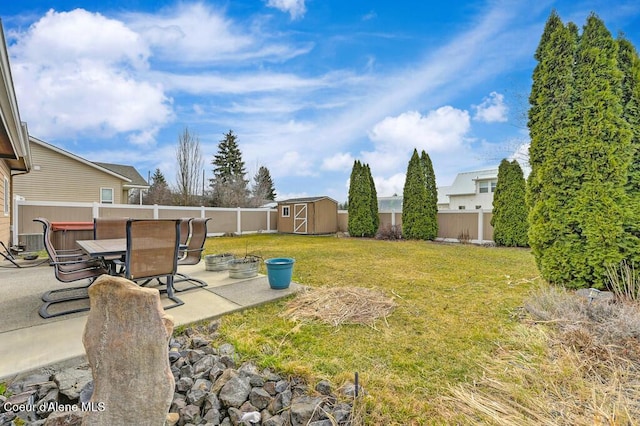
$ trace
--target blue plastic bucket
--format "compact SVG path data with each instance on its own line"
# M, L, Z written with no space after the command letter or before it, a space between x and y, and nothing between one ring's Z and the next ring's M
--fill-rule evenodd
M289 287L292 278L293 264L295 263L295 259L289 258L274 258L270 259L266 259L265 262L269 284L272 289L285 289Z

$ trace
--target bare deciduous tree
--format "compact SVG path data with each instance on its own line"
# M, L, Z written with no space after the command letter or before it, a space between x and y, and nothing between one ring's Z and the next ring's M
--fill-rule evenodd
M179 136L178 145L176 152L178 164L177 183L177 194L179 198L179 204L186 206L197 204L198 199L197 192L199 187L201 170L203 169L203 162L198 134L192 134L186 126L184 130Z

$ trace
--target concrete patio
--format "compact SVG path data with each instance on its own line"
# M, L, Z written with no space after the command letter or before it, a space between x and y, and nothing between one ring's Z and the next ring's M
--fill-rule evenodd
M20 261L21 268L17 268L7 261L0 261L0 380L14 377L43 367L76 363L86 360L82 339L88 311L43 320L37 313L42 303L40 298L44 292L54 289L79 286L83 283L64 284L55 279L53 269L42 259L30 262ZM203 320L216 318L228 313L252 307L289 296L301 287L294 283L286 290L274 290L269 287L267 277L262 275L246 279L231 279L226 271L218 272L206 271L204 261L196 265L179 267L179 272L204 280L208 287L177 293L186 304L166 311L174 318L175 327ZM88 305L88 299L80 302L70 302ZM166 304L170 304L165 295L161 299Z

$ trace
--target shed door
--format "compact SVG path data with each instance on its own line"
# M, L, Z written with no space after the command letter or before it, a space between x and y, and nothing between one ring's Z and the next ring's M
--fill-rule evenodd
M307 204L294 204L294 233L298 233L307 234Z

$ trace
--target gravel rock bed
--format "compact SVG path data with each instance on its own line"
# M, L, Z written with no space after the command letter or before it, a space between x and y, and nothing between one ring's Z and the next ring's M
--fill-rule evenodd
M250 362L238 363L239 358L232 344L223 344L216 348L211 345L209 337L217 331L218 322L213 322L206 326L192 327L170 340L169 357L175 381L175 391L167 425L188 426L192 425L233 426L237 425L290 426L304 425L317 426L350 425L352 406L349 402L355 395L355 385L344 386L337 396L329 381L320 381L312 388L297 378L286 378L268 369L261 370ZM89 364L59 370L45 369L7 384L7 396L0 396L0 426L7 426L19 424L34 425L67 425L80 424L82 410L105 409L98 404L89 405L93 384ZM137 424L136 419L131 419L130 424Z

